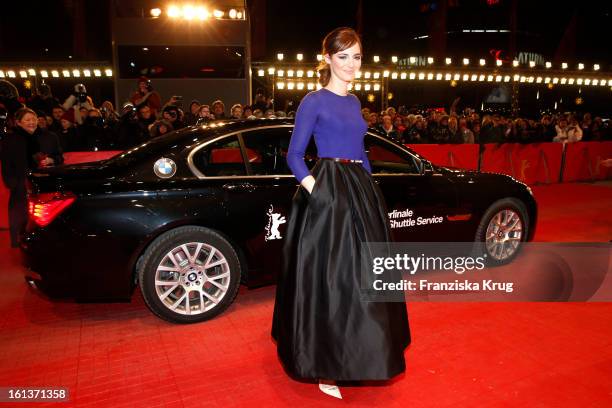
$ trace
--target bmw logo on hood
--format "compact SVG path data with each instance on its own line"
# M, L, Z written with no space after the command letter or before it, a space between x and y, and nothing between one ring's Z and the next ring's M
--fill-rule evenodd
M155 162L154 167L154 172L158 177L163 178L171 178L176 172L177 167L175 162L171 159L162 157Z

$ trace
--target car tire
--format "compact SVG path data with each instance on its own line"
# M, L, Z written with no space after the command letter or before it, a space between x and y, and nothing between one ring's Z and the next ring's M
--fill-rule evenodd
M139 285L146 304L151 311L160 318L175 323L195 323L208 320L218 315L227 309L235 299L240 285L241 265L236 251L230 243L219 233L207 228L196 226L185 226L168 231L156 239L145 251L138 272Z
M485 254L487 266L498 266L506 264L512 261L520 251L528 235L529 221L529 217L525 206L520 200L513 198L504 198L495 202L487 209L482 218L477 229L475 238L477 254Z

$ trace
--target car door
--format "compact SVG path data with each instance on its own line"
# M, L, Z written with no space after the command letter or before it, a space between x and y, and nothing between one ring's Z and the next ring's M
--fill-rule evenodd
M227 205L231 218L242 219L241 239L243 239L249 260L254 273L248 281L253 285L263 284L275 281L282 265L282 250L286 235L287 224L291 207L292 198L298 187L298 183L287 165L286 156L293 127L289 125L277 125L252 129L242 132L240 136L248 174L244 180L249 186L249 192L233 194L234 199Z
M392 143L380 136L372 134L367 134L364 143L372 169L373 176L383 193L387 203L390 227L395 240L401 242L453 241L453 230L455 226L448 220L456 212L456 195L454 185L443 175L433 171L422 171L422 162L408 151Z
M195 149L190 154L188 161L193 172L198 178L191 186L189 194L196 206L200 206L201 217L205 217L206 207L212 205L210 197L215 197L216 207L223 206L223 219L212 225L228 235L230 239L244 249L249 268L248 285L253 286L265 284L275 281L280 270L282 258L281 253L284 241L292 199L299 185L287 165L286 157L293 125L274 125L257 127L221 137ZM312 168L317 159L315 145L312 141L307 150L305 161L308 167Z

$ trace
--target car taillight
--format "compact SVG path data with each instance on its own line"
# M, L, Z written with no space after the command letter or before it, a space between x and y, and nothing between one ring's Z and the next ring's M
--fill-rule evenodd
M57 216L74 202L76 198L74 194L70 193L62 193L55 192L51 193L31 194L28 197L29 216L36 224L42 227L46 226L54 220Z

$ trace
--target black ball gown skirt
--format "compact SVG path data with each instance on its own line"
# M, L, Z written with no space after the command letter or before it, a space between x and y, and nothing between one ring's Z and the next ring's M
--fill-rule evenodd
M316 181L311 195L301 185L294 196L287 230L284 251L284 267L277 285L272 330L272 336L277 342L277 351L284 368L291 376L302 379L323 379L343 381L374 380L387 380L405 370L404 350L410 344L410 333L405 302L370 302L361 299L360 290L361 242L389 242L391 239L384 197L368 172L358 163L343 163L321 158L312 171Z

